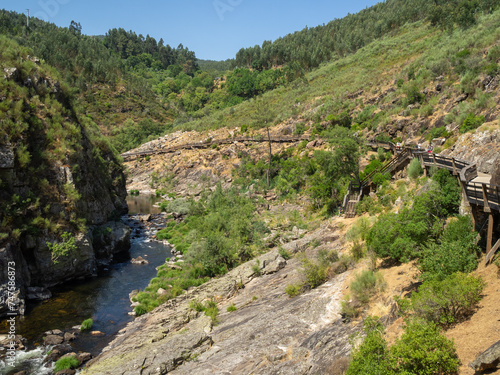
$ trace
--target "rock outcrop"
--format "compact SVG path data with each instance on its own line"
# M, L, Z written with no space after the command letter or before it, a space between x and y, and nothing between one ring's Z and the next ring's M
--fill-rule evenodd
M286 285L299 281L301 263L296 259L285 260L276 248L267 253L234 269L222 277L213 279L199 287L191 289L184 294L163 304L151 312L137 318L121 331L115 339L81 373L86 375L137 374L199 374L313 374L328 373L336 361L348 357L351 349L348 337L358 330L359 326L344 322L340 314L340 302L347 273L338 275L319 287L292 299L284 292ZM341 242L330 227L324 225L314 233L283 245L288 252L293 253L306 249L311 241L318 240L330 249L341 246ZM216 325L209 317L190 308L189 303L194 300L202 302L208 299L216 300L220 311ZM227 311L229 305L235 305L236 311ZM260 269L256 275L256 263ZM325 238L335 241L326 243Z
M485 351L478 356L473 362L468 365L477 372L481 372L490 369L495 369L500 367L500 341L498 341Z
M20 314L24 314L24 298L43 299L48 294L39 292L45 288L74 279L95 275L98 266L111 263L117 254L127 252L130 245L130 230L119 222L120 215L127 212L125 180L122 166L114 153L86 121L81 120L73 107L70 94L58 83L59 78L46 75L49 70L41 64L32 65L32 58L19 51L12 61L2 60L4 75L0 82L3 103L10 108L4 115L0 130L0 317L4 316L9 308ZM49 245L64 246L64 235L68 235L71 241L70 251L56 258ZM12 52L18 47L12 44Z

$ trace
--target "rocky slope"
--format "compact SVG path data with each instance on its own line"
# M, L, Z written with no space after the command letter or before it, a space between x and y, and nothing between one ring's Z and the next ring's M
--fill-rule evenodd
M292 299L284 292L285 286L300 278L300 262L294 258L287 261L274 249L259 257L260 275L255 274L256 260L249 261L226 274L167 302L152 312L138 318L121 331L117 338L84 370L83 374L181 374L218 374L241 373L266 374L309 374L326 373L337 363L342 363L350 353L349 336L358 330L359 326L344 322L339 313L344 282L349 272L339 274L320 287ZM339 238L335 221L326 221L319 229L282 246L292 254L298 251L312 252L311 241L322 243L315 250L322 248L342 252L344 240ZM213 324L210 318L189 308L190 301L202 301L214 298L221 312L218 324ZM226 312L227 307L234 304L236 311Z
M0 131L0 317L10 310L6 302L14 302L14 311L24 314L24 301L27 296L44 299L51 294L44 288L82 277L87 277L96 274L98 265L112 262L115 253L127 251L129 246L129 229L117 221L127 209L125 201L126 194L125 181L122 168L113 152L97 134L94 125L79 117L72 106L72 99L67 89L60 84L56 73L38 59L30 56L12 41L1 38L0 68L4 75L0 77L0 112L2 125ZM54 244L70 252L56 257L49 244ZM8 293L8 281L15 282L14 295ZM15 268L15 281L8 275L9 267Z

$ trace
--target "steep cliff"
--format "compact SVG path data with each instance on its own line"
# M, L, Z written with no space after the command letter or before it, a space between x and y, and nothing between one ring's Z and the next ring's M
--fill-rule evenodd
M85 277L96 273L98 263L110 263L116 251L127 251L129 243L129 229L117 221L127 209L125 201L125 181L122 168L113 150L98 134L97 126L89 119L78 115L72 105L71 93L60 82L57 72L7 38L0 39L0 111L0 315L7 313L8 283L8 266L15 268L15 296L9 300L15 302L17 311L23 313L24 299L28 287L38 286L47 287L80 277Z

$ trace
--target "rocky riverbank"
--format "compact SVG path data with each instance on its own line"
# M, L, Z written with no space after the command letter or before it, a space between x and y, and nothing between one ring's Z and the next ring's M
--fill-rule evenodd
M359 326L344 321L340 313L340 302L349 271L338 274L322 286L291 299L285 292L286 285L301 279L301 264L296 258L284 259L278 249L274 249L234 269L225 275L211 280L199 287L191 289L184 294L163 304L152 312L139 317L127 325L96 359L90 362L81 374L136 374L139 368L142 374L208 374L239 373L272 374L280 373L295 374L325 373L327 369L345 362L350 352L349 336L359 330ZM338 237L335 221L330 220L325 222L316 230L283 245L283 249L291 254L301 251L313 253L322 249L335 250L342 254L344 240ZM207 316L190 308L192 301L201 301L215 300L220 311L218 322L214 322Z

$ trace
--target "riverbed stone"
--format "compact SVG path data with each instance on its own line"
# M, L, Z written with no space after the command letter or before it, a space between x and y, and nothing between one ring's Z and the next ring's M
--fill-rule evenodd
M63 343L64 339L62 336L56 335L49 335L44 338L44 345L57 345Z
M64 341L67 342L75 340L76 338L75 334L69 332L65 332L63 338L64 336Z

